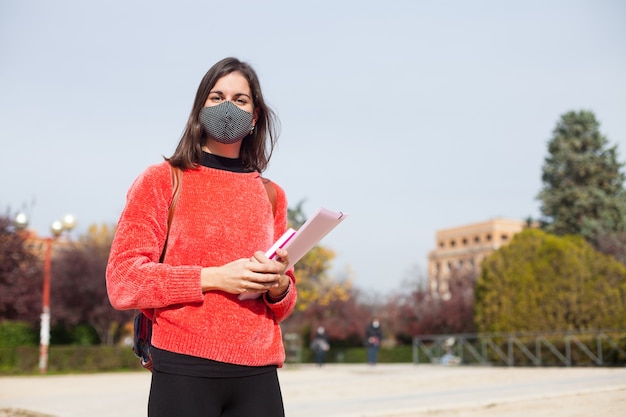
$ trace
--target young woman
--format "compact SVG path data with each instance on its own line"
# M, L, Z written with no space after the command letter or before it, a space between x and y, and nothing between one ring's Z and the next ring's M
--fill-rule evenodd
M148 408L149 417L186 416L273 417L285 415L276 371L285 358L279 323L291 313L296 301L295 277L288 266L288 252L279 249L277 258L270 260L264 254L287 227L287 201L283 188L260 177L266 167L277 139L276 118L264 101L257 75L249 65L234 58L226 58L215 64L202 79L185 130L174 154L164 162L147 168L133 183L127 195L127 202L119 220L108 263L106 279L110 301L116 309L140 309L152 318L152 380ZM181 169L177 201L168 227L168 216L174 188L172 167Z

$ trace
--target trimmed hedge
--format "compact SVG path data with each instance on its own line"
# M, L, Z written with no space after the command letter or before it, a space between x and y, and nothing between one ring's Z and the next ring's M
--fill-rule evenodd
M335 349L331 348L327 353L325 363L367 363L367 353L366 348L362 347L356 348L339 348ZM381 348L378 352L378 363L410 363L413 361L412 352L412 346L397 346L393 348ZM309 349L304 349L302 358L304 363L315 363L315 358L314 353Z
M134 355L130 347L114 347L98 345L94 346L66 345L53 346L49 347L48 368L48 373L69 373L142 370L139 360ZM22 346L11 348L0 348L0 375L35 374L39 373L38 365L39 361L39 348L34 346ZM327 355L327 363L366 363L366 348L348 348L346 349L331 349ZM392 349L380 348L378 358L380 363L412 363L412 348L408 346L399 346ZM302 353L303 362L308 363L314 362L314 355L309 349L305 349Z
M62 346L50 346L48 358L48 373L66 373L129 370L139 370L143 369L130 347L60 345ZM22 346L11 348L0 348L0 374L6 375L27 374L34 374L39 373L39 347Z

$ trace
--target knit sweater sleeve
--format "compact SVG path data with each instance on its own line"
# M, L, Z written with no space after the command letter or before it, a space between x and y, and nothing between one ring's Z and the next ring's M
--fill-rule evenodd
M174 304L196 302L201 302L203 298L200 278L201 266L174 266L158 262L166 239L168 210L172 195L172 184L169 164L165 162L150 167L139 176L132 185L127 195L127 202L118 222L115 236L113 241L106 271L106 281L109 298L115 309L147 309L163 307Z
M272 302L266 297L263 298L274 315L275 318L279 323L289 316L295 307L297 297L296 282L296 278L292 269L286 273L291 280L288 292L284 298L277 302ZM285 191L277 184L273 183L276 190L276 208L274 229L275 233L274 240L276 240L285 232L287 225L287 212L288 204Z

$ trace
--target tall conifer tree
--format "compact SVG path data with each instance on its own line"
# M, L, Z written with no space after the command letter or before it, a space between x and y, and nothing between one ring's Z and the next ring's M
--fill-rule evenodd
M626 231L626 194L624 190L625 174L621 171L623 164L617 161L617 146L609 147L607 139L599 132L599 123L593 113L589 111L571 112L562 115L548 144L549 155L545 158L542 177L543 187L537 198L541 201L542 223L545 230L558 235L574 234L582 236L599 249L608 238L612 243L619 242L623 253Z

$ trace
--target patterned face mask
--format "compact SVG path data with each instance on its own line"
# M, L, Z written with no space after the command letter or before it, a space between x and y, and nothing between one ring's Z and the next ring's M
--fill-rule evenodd
M200 121L206 134L211 138L221 143L230 144L238 142L252 132L253 128L252 124L253 114L240 108L230 101L225 101L219 105L202 108L200 114Z

